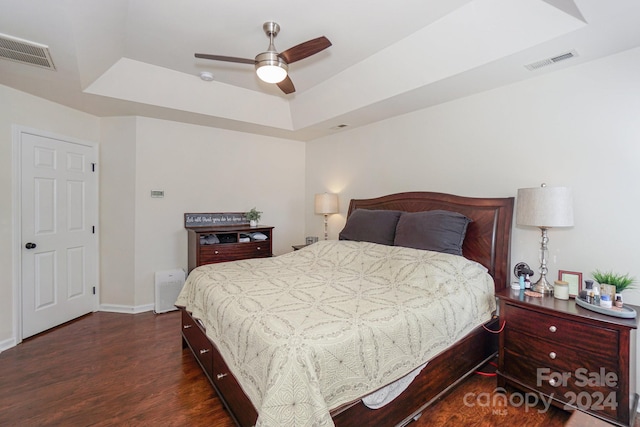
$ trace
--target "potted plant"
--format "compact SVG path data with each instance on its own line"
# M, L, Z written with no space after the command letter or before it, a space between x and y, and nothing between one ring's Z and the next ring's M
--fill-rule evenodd
M245 213L245 217L250 221L250 226L253 227L257 226L257 224L260 218L262 213L261 211L256 211L258 210L254 207L249 211Z
M615 273L611 271L603 272L597 270L592 273L592 277L600 284L606 284L615 286L616 290L616 293L620 293L624 290L628 288L633 288L635 283L635 278L631 277L627 274L624 275Z

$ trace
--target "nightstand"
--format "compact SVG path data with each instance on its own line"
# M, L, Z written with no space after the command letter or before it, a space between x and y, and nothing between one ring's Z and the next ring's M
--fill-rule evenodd
M500 336L499 353L498 386L510 385L525 393L535 392L544 397L553 399L552 404L565 409L578 408L591 415L620 426L633 426L638 403L635 382L637 319L626 319L603 315L578 307L573 300L560 300L550 296L539 298L525 296L523 291L507 289L498 293L500 323L504 322L504 328Z

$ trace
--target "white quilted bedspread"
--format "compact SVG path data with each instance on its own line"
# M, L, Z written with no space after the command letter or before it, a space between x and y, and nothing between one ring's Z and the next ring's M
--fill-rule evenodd
M176 303L189 311L204 323L208 337L213 341L259 413L257 426L332 426L329 410L361 397L403 376L458 340L475 327L489 320L495 305L493 281L483 266L459 256L420 250L362 242L338 241L321 241L298 251L276 257L207 265L192 270Z

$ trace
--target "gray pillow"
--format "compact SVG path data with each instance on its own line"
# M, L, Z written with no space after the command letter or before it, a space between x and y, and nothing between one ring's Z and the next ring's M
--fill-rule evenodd
M389 210L379 210L355 209L348 218L344 228L339 235L340 240L362 241L388 245L393 245L398 220L402 212Z
M472 221L460 213L442 210L410 213L404 212L399 219L396 230L394 245L418 249L430 250L457 255L462 255L462 247L468 224Z

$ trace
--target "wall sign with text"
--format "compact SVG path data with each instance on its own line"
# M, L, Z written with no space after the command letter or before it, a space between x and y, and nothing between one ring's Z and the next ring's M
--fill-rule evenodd
M238 225L249 224L244 212L235 212L231 213L184 213L184 225L187 228L222 226L229 225Z

